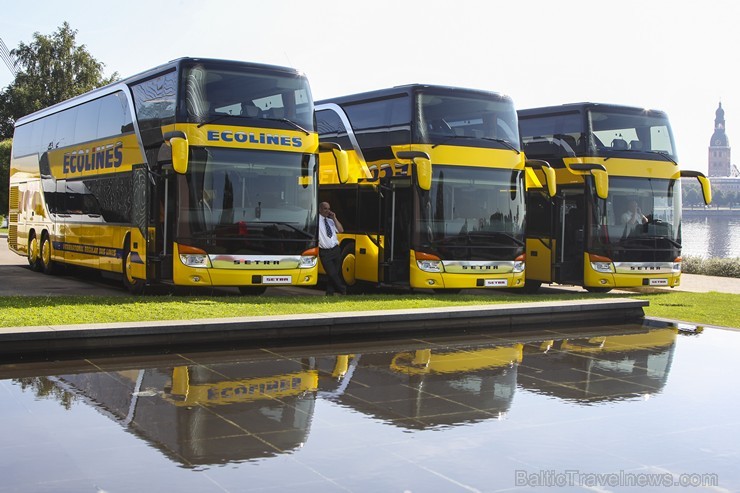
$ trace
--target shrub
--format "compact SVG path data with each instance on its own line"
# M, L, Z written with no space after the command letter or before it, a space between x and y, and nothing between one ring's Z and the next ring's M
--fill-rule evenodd
M689 274L694 274L723 277L740 278L740 258L711 258L707 259L697 256L684 256L682 263L682 272Z

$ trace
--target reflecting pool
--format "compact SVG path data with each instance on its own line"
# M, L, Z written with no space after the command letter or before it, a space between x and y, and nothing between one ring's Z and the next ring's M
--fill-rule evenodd
M560 491L668 491L683 486L692 491L740 491L740 399L736 381L740 371L740 331L706 328L701 332L676 324L648 321L643 325L436 335L427 339L381 339L377 341L270 347L136 357L105 357L37 363L0 364L0 492L101 492L161 491L194 492L291 491L425 492L434 491L538 491L551 486Z

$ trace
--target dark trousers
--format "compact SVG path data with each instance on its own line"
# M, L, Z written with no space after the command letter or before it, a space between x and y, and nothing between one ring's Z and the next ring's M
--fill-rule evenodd
M322 265L327 276L326 295L333 294L335 291L346 295L346 286L345 286L341 276L341 250L339 246L336 246L330 249L319 249L319 255Z

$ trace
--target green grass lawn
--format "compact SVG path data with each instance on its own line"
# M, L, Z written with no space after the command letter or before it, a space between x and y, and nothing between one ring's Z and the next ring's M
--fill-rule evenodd
M740 295L717 293L662 292L658 293L610 294L570 293L538 295L513 294L509 293L479 295L385 294L340 297L306 296L285 297L187 296L103 297L82 296L78 297L0 297L0 309L3 316L0 322L0 327L143 321L160 320L262 316L289 314L419 308L447 306L476 305L625 297L648 300L651 305L644 310L647 316L675 319L705 325L740 327Z

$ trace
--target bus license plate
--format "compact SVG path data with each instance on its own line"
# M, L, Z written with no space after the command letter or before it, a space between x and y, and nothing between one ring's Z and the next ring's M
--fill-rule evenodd
M652 286L668 286L668 279L650 279L649 281L649 285Z
M274 275L270 276L262 276L262 284L291 284L292 280L292 276L285 276Z
M508 284L507 280L503 279L487 279L485 280L484 281L484 286L487 287L504 287L508 286Z

